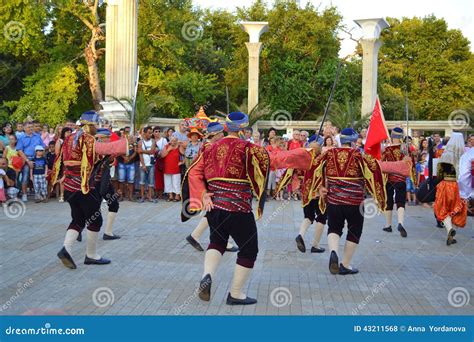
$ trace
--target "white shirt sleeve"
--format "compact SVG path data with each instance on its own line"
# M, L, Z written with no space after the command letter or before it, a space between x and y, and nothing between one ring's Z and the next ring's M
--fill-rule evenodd
M470 150L462 155L460 159L458 182L460 193L461 198L467 199L468 198L474 198L474 190L472 187L472 175L471 170L472 166L472 162L474 159L474 148L470 148Z

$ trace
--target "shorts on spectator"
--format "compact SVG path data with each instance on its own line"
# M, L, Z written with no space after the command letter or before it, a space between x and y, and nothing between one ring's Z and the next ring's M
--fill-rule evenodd
M155 178L154 175L154 171L155 169L153 164L152 166L148 166L146 167L146 171L143 170L143 168L140 168L140 179L139 184L142 185L147 185L150 187L154 187Z
M276 188L276 172L274 171L270 171L269 174L267 188L269 190L275 190Z
M135 179L135 164L133 163L127 164L123 163L119 163L118 166L118 179L120 183L122 183L126 182L130 184L133 184Z
M164 174L165 191L164 192L169 194L172 193L176 194L180 194L181 180L181 174Z
M11 187L7 188L7 194L10 198L11 199L16 199L18 194L20 190L18 188L14 187Z
M406 182L406 191L411 193L415 193L415 188L413 183L411 179L412 178L407 177Z

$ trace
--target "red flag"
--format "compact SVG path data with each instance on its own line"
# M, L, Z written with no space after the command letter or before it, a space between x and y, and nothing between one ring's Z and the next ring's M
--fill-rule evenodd
M378 160L382 159L381 158L381 142L385 140L389 137L382 109L378 98L377 96L373 112L371 117L366 140L364 147L365 152L373 157Z

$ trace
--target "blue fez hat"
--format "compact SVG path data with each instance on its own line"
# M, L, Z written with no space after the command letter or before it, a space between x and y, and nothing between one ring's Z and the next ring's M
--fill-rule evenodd
M359 136L357 132L354 129L350 128L346 128L342 130L340 136L340 140L341 144L349 144L354 142L357 141L357 140Z
M91 124L98 124L100 120L100 116L94 111L87 111L82 114L79 120L80 121L82 125Z
M96 136L101 137L110 137L111 135L111 133L109 129L103 128L98 128L96 134Z
M321 145L323 144L323 137L319 136L315 134L313 134L308 140L308 144L313 143L311 142L315 142Z
M399 127L395 127L391 132L391 138L398 139L403 139L404 133L403 134L403 129Z
M217 121L215 122L210 122L207 127L207 132L209 135L213 135L221 132L224 130L224 126L218 122Z
M228 131L231 132L238 132L242 129L248 126L249 122L249 120L248 115L245 114L241 112L233 112L229 114L228 113L225 124Z

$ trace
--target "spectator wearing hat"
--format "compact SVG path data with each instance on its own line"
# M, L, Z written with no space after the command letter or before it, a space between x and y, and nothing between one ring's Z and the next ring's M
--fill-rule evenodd
M180 162L180 157L185 153L183 144L179 144L177 136L171 136L169 144L165 145L165 149L161 152L161 156L164 160L164 167L163 171L164 175L165 191L169 197L167 201L174 201L178 202L181 200L180 195L181 178L180 165L185 162Z
M37 203L47 200L47 185L46 176L48 171L48 167L46 159L44 155L44 147L41 145L37 145L35 148L35 156L33 160L34 164L33 168L30 169L30 178L33 183L34 188L35 192L35 200Z
M185 157L185 162L186 168L189 168L196 156L197 156L202 144L200 140L203 136L203 134L196 128L192 128L190 132L188 134L189 141L186 147L184 155Z
M35 157L35 147L40 146L44 147L44 145L40 135L33 132L33 127L32 123L27 123L24 125L25 131L25 135L18 141L17 145L17 149L20 155L23 159L25 163L23 167L21 176L22 194L22 201L27 202L27 185L30 178L30 171L34 166L33 160Z

